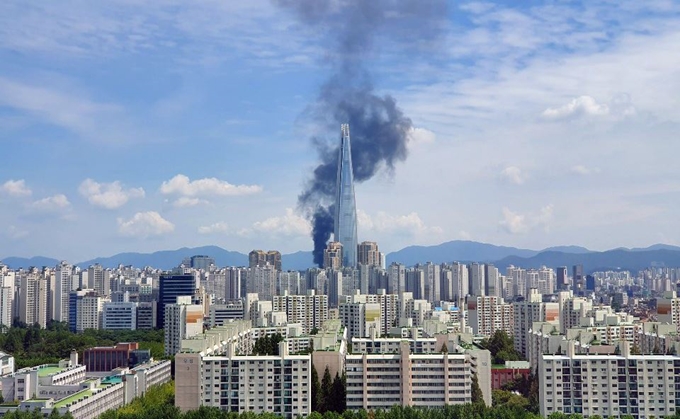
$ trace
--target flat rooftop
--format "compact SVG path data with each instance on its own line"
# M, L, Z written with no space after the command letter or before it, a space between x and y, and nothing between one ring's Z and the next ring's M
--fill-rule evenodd
M47 367L43 367L38 370L38 376L41 377L46 377L59 373L65 369L58 366L45 366Z

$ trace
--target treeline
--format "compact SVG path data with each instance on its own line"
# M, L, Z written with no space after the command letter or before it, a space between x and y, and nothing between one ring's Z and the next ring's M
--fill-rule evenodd
M0 349L14 356L16 369L50 363L54 363L69 356L70 352L74 349L82 356L83 350L95 346L110 346L120 342L139 342L141 349L150 349L153 357L158 358L163 357L163 330L107 330L89 329L81 333L74 333L69 330L67 322L53 322L48 323L46 330L36 325L27 325L17 322L11 327L0 326L4 329L0 335Z
M279 343L285 339L281 334L277 333L270 337L266 335L259 338L255 341L252 352L252 355L279 355Z
M366 410L352 411L344 410L340 412L328 410L323 413L314 412L309 415L308 419L543 419L540 415L526 410L516 405L506 404L488 407L481 403L450 406L438 408L417 408L396 406L388 410L364 411ZM130 404L119 409L106 412L99 419L280 419L282 415L271 413L256 414L251 412L240 413L223 411L215 407L207 407L203 406L198 409L184 413L174 406L174 387L172 383L151 388L144 397L136 399ZM547 419L581 419L581 415L567 415L560 413L553 413ZM632 419L632 416L624 416L620 419ZM680 419L680 412L672 418ZM593 415L591 419L603 419ZM334 395L335 399L342 395Z
M33 411L12 411L7 413L2 416L3 419L45 419L41 411L37 409ZM62 416L55 408L47 417L49 419L73 419L73 416L68 412Z
M346 378L344 373L342 377L337 374L332 378L328 367L325 368L324 374L320 382L316 368L312 364L311 379L311 407L313 411L323 414L329 412L341 413L345 411L346 407Z
M522 360L522 356L514 348L514 342L512 337L508 335L505 331L497 330L490 338L482 340L478 345L492 352L491 353L493 364L503 364L507 361L515 361Z

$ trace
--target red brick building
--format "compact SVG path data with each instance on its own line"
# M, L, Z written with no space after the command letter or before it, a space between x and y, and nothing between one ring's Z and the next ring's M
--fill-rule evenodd
M147 358L141 352L148 352L139 350L139 344L136 342L127 342L123 343L118 343L112 347L96 347L88 349L84 351L83 362L88 372L103 372L110 371L117 368L133 366L141 360L137 358Z

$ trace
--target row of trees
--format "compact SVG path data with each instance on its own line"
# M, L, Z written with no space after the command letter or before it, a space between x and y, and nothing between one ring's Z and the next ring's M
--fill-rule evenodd
M270 336L265 336L258 338L255 342L252 353L254 355L279 355L279 343L285 340L281 334L277 333L277 334Z
M485 339L479 344L491 352L492 360L492 364L503 364L507 361L514 361L521 360L522 358L521 354L514 349L514 342L512 337L508 335L505 331L497 330L491 338Z
M505 403L489 407L480 402L471 404L422 409L396 406L388 410L366 411L348 411L327 410L323 413L315 411L307 418L312 419L542 419L540 415L523 408L517 404ZM281 415L270 413L257 414L250 412L240 414L235 412L226 412L214 407L207 407L203 406L196 410L182 413L174 405L174 386L170 383L149 390L144 397L135 400L130 404L117 410L109 411L100 416L101 419L280 419ZM581 415L568 415L560 413L553 413L547 419L581 419ZM680 413L676 413L673 419L680 419ZM22 415L22 419L34 419L31 417ZM629 415L620 419L633 419ZM340 394L332 398L341 398ZM603 419L595 417L590 417L594 419Z
M344 373L342 377L337 374L332 380L329 368L327 366L320 382L317 371L312 364L311 379L311 396L312 410L320 413L333 412L342 413L346 408L346 378Z
M81 353L85 349L96 346L107 345L112 345L118 342L139 342L142 349L150 349L153 356L160 359L163 355L163 330L105 330L89 329L79 334L69 331L68 323L52 321L48 324L46 329L42 329L39 325L27 325L16 322L12 327L5 327L0 334L0 348L5 352L14 355L16 368L21 368L56 362L69 356L70 352L74 349Z

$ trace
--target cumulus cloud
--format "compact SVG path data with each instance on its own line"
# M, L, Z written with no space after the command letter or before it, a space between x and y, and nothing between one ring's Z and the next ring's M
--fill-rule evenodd
M117 220L118 224L118 231L122 236L131 237L145 238L153 236L158 236L173 232L175 227L172 223L162 217L158 212L152 211L146 212L138 212L131 218L127 220L120 218Z
M69 208L71 204L66 196L62 194L58 194L53 196L48 197L35 201L30 204L30 208L36 211L43 212L58 212L65 209Z
M524 183L526 179L526 175L522 171L521 169L515 166L510 166L501 171L500 176L502 180L518 185L520 185Z
M191 207L199 205L207 204L210 203L206 200L198 198L193 197L181 197L179 198L173 202L173 206L180 208L187 207Z
M86 198L90 204L107 209L114 209L119 208L126 204L132 198L141 198L145 196L145 191L141 188L124 188L122 184L118 181L107 183L100 183L88 178L81 183L78 190L80 194Z
M436 139L435 133L429 130L422 128L415 128L415 127L410 130L408 134L409 142L414 145L423 144L427 144L434 143Z
M537 228L543 228L544 231L548 232L553 215L554 206L551 204L541 208L537 213L522 214L513 211L506 207L502 208L502 218L499 222L499 225L510 234L524 234Z
M292 208L287 208L285 215L269 218L262 221L255 222L252 227L252 231L263 233L285 236L308 236L311 232L311 225L307 219L296 214ZM242 235L248 231L241 231Z
M197 229L199 234L221 234L229 232L229 227L227 223L223 222L219 222L206 226L201 226Z
M29 196L33 193L26 185L24 180L22 179L20 180L8 180L0 187L0 191L8 195L18 197L22 197Z
M6 230L5 232L5 236L10 239L14 240L18 240L27 237L29 233L27 230L24 230L14 225L10 225Z
M188 197L207 196L227 196L246 195L258 193L262 191L262 187L258 185L233 185L226 181L215 178L204 178L191 181L186 175L178 174L171 179L162 183L160 190L162 194L169 195L180 195Z
M606 104L600 104L591 96L584 95L577 98L575 98L568 103L560 107L554 108L549 108L543 111L542 116L547 119L557 120L584 115L587 116L602 116L610 114L610 107Z
M379 233L415 235L426 234L442 234L442 228L435 226L427 226L417 212L412 212L406 215L394 215L383 212L378 212L374 217L363 211L358 210L357 215L357 219L359 226L362 230L371 231Z
M577 165L570 168L570 171L575 174L582 175L586 176L587 175L595 174L600 172L600 168L589 168L585 166L581 165Z

